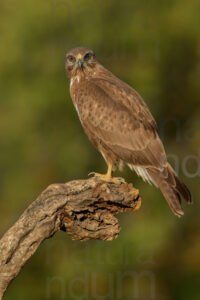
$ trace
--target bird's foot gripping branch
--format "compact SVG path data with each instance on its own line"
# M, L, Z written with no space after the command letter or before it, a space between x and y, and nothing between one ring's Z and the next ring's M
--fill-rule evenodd
M9 284L17 275L28 259L35 253L41 242L48 238L53 236L57 231L62 230L71 235L73 239L84 241L89 239L112 240L118 237L120 230L117 218L113 215L128 211L135 211L140 207L141 201L139 195L139 191L130 184L123 182L120 184L111 183L102 181L95 178L86 180L78 180L69 182L65 184L54 184L49 186L24 212L18 220L4 235L0 241L0 299L1 299Z

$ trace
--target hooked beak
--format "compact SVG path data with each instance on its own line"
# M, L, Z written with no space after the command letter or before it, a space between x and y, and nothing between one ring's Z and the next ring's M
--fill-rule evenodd
M81 68L82 68L83 64L83 59L82 55L78 54L76 58L78 67Z

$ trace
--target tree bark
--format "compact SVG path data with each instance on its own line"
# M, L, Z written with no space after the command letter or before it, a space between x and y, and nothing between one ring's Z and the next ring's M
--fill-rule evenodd
M132 211L136 210L140 207L141 201L138 191L132 185L125 182L118 184L108 183L93 178L86 180L78 180L69 182L65 184L55 184L51 185L45 190L39 196L24 212L18 220L4 235L0 241L0 299L1 299L11 281L15 278L25 263L34 253L42 242L46 239L54 235L57 231L62 230L73 237L71 239L83 241L91 239L112 240L118 237L120 231L120 227L117 220L114 215L121 212Z

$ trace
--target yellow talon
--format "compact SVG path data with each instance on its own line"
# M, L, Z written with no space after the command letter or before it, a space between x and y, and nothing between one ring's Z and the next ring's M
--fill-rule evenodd
M122 178L112 177L112 164L110 163L108 163L108 169L106 174L102 174L93 172L88 175L94 175L94 177L100 180L113 183L117 184L121 184L124 180Z

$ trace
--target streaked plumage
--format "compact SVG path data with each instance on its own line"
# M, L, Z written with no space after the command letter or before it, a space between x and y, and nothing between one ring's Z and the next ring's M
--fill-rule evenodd
M101 152L109 167L108 173L105 178L110 179L112 166L120 161L124 162L133 170L146 181L154 184L160 188L170 207L176 216L180 216L184 213L181 208L181 196L189 203L191 203L191 194L185 185L179 180L174 171L167 161L165 151L162 143L158 135L156 123L147 106L139 94L128 85L119 79L101 65L96 59L92 51L86 48L81 47L70 50L66 57L66 70L70 80L70 93L82 125L88 137L95 147Z

